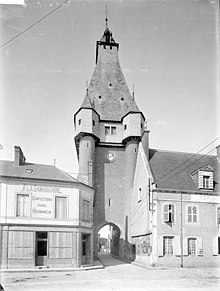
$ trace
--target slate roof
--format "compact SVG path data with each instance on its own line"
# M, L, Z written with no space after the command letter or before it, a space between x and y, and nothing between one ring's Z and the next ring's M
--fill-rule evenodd
M17 166L14 165L14 161L0 161L0 178L2 177L6 177L23 179L44 180L57 181L61 182L78 183L78 181L66 173L59 169L54 166L48 165L39 164L27 163Z
M114 39L112 38L112 34L108 28L101 39L102 41L106 41L106 34L110 34L111 38L109 43L105 42L99 45L98 50L98 60L88 88L88 91L80 108L85 108L85 104L88 109L90 105L100 116L101 120L117 121L121 121L121 118L131 111L141 113L133 97L130 92L120 66L118 56L118 52L115 46L111 51L110 47L111 43L115 43ZM103 48L106 43L106 49Z
M149 155L149 161L150 165L157 187L161 189L187 190L192 191L199 191L191 175L193 172L206 166L210 166L214 171L214 192L220 192L219 169L220 166L216 156L210 155L203 155L199 154L174 152L151 149ZM171 170L176 169L173 171Z

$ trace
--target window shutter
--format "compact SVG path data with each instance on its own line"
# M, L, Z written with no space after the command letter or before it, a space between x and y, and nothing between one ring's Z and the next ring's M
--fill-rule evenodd
M188 255L188 238L184 238L183 241L183 255L186 256Z
M174 205L172 203L171 208L171 212L172 210L171 217L173 224L174 222Z
M213 237L213 254L214 256L218 255L218 236L214 236L216 237Z
M164 210L163 214L163 218L164 222L167 222L169 220L169 216L168 212L169 208L169 204L165 204L167 205L164 205L164 209L162 210Z
M179 256L181 255L181 247L180 240L180 236L175 236L174 239L174 255Z
M163 256L163 236L159 236L161 237L158 237L158 255L159 257Z
M199 256L203 256L203 245L202 238L201 237L197 239L197 255Z

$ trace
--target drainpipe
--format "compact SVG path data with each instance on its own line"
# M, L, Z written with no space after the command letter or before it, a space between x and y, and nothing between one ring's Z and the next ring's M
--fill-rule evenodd
M182 213L183 215L182 202L182 191L180 194L180 206L181 220L180 219L181 223L181 234L180 238L181 248L181 268L183 268L183 217Z

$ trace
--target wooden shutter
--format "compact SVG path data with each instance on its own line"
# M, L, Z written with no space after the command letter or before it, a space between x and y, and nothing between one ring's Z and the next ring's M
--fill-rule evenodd
M158 256L160 256L158 257L163 256L163 236L159 236L161 237L158 237Z
M174 255L179 256L181 255L181 247L180 236L175 236L174 239Z
M203 242L201 237L197 239L197 255L199 256L203 256Z
M216 256L218 255L218 236L214 236L216 237L213 237L213 255Z
M174 222L174 205L172 203L171 208L171 212L172 210L171 217L173 224Z
M169 221L169 204L165 204L167 205L164 205L163 210L163 221L165 222Z
M186 256L188 255L188 238L184 238L183 241L183 255Z

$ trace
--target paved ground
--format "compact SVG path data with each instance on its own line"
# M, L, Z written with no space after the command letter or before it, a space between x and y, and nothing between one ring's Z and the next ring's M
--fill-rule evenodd
M46 290L60 291L71 290L116 290L132 291L139 290L181 290L179 291L185 290L189 291L206 290L215 291L220 290L220 268L204 268L196 269L192 268L184 269L149 269L120 261L107 254L100 255L100 260L105 267L104 269L100 269L83 271L43 272L21 273L2 273L2 284L5 291Z

